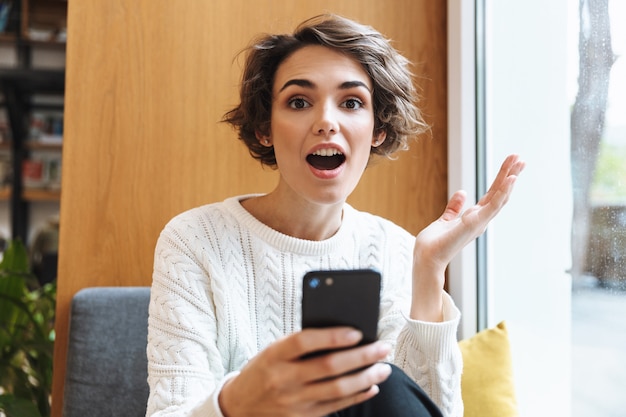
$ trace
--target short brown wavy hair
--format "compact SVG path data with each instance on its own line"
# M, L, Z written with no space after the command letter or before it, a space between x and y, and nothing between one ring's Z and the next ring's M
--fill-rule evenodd
M240 90L240 104L225 114L223 120L234 127L254 158L271 167L276 168L276 160L273 147L266 147L259 143L256 133L268 135L270 131L273 83L278 66L297 50L310 45L324 46L348 55L361 64L373 82L373 106L376 132L385 131L386 139L380 146L371 148L371 153L388 156L399 150L408 149L408 139L429 129L416 105L418 98L413 82L413 75L409 68L410 62L393 47L390 41L373 28L336 15L324 14L306 20L297 27L293 34L265 35L259 38L248 47Z

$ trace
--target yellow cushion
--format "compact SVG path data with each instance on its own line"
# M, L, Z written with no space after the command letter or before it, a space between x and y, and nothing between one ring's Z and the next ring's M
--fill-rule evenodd
M495 327L484 330L469 338L459 342L464 362L464 370L462 376L462 395L465 410L464 417L518 417L518 412L514 386L510 346L505 322L501 322Z

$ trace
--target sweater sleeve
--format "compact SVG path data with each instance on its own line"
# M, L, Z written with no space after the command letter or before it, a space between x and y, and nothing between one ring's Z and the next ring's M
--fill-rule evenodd
M440 323L433 323L414 320L406 317L406 324L398 336L395 354L395 363L400 367L420 385L440 408L445 417L463 417L463 404L461 394L462 357L458 344L456 334L460 318L460 313L449 295L444 294L444 321Z
M445 292L443 298L443 311L444 321L439 323L425 322L410 319L409 314L411 303L413 252L415 237L401 228L386 227L383 239L379 237L382 255L383 287L381 293L381 317L379 321L379 339L391 344L394 348L389 360L402 369L420 386L439 407L445 417L463 417L463 404L461 394L461 376L463 365L460 351L457 340L457 331L461 314L451 297Z
M208 274L193 257L178 233L166 228L162 233L156 247L149 313L147 353L148 361L148 380L150 391L146 416L160 417L169 416L198 416L223 417L216 400L218 391L226 377L216 341L216 324L210 284L207 279Z

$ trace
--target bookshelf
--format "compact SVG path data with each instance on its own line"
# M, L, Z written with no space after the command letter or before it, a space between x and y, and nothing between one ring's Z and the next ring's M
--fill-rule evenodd
M67 7L67 0L0 0L0 50L4 55L0 69L0 110L5 115L0 130L2 137L0 144L0 201L9 201L10 236L26 242L33 227L31 216L40 206L49 209L51 203L57 212L61 194L60 181L62 147L63 99L66 73L64 69ZM50 56L55 62L50 65Z

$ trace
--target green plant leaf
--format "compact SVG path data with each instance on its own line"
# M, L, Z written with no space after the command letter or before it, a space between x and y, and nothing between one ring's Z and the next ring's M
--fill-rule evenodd
M11 395L0 395L0 410L8 417L42 417L36 405L31 401L21 398L17 398Z
M0 270L20 274L29 274L30 270L27 250L23 243L19 240L14 240L9 242L9 244L3 254L2 260L0 263Z
M30 266L28 262L28 252L21 240L17 239L9 242L9 243L2 256L2 262L0 262L0 270L5 271L10 271L17 274L30 274Z
M28 292L26 277L29 273L28 256L26 249L20 240L10 242L7 248L4 252L0 264L0 299L2 299L2 303L0 303L0 322L4 326L8 326L8 332L11 333L17 321L23 320L18 318L20 314L19 309L13 302L7 302L7 300L21 300ZM3 337L0 333L0 346L4 345L2 338Z
M47 417L50 413L50 405L49 401L52 381L52 358L54 342L54 323L56 299L56 282L40 287L30 270L27 251L20 241L12 241L4 253L0 266L0 390L5 395L0 395L0 415L26 417Z
M19 277L0 274L0 321L7 332L12 333L21 310L14 301L20 301L24 296L26 289L24 281ZM2 337L0 334L0 346L3 345L2 341Z

